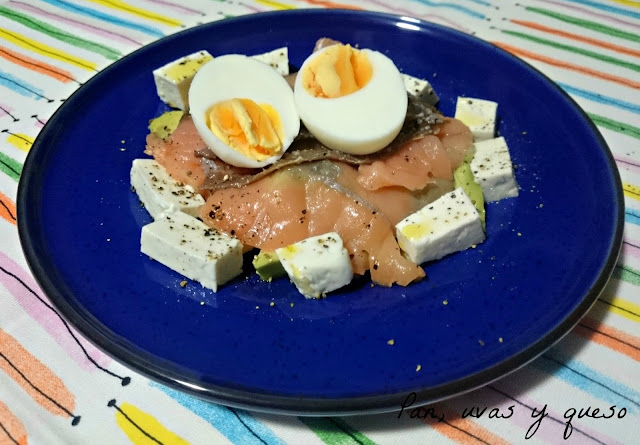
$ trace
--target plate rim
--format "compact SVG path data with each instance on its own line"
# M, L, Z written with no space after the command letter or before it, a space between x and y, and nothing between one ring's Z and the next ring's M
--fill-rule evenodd
M59 314L86 339L115 360L152 380L202 399L232 407L279 414L315 416L373 414L398 411L404 396L416 393L414 408L469 392L504 377L531 362L564 337L591 308L605 287L612 273L621 249L624 224L624 200L620 175L611 150L597 127L575 100L546 75L525 61L478 37L433 22L387 13L363 11L315 9L272 11L238 16L195 26L150 42L104 68L72 93L54 113L37 136L25 160L19 182L16 201L19 238L26 261L34 277ZM439 32L453 34L456 38L471 39L475 43L501 53L539 76L564 97L588 125L596 139L596 143L602 147L616 190L617 222L607 256L597 278L572 312L542 337L521 351L483 370L455 380L427 388L418 388L397 393L366 396L334 398L283 396L210 384L203 387L201 382L189 382L172 369L163 368L130 351L126 346L113 341L117 336L83 307L76 307L66 299L60 285L50 278L31 236L38 224L30 222L28 197L34 196L33 185L26 179L37 174L37 155L45 150L40 148L73 103L75 97L107 75L122 62L136 57L139 52L153 50L154 46L206 27L214 28L221 23L250 21L296 15L305 16L358 16L363 20L376 20L387 24L403 22L426 29L433 28Z

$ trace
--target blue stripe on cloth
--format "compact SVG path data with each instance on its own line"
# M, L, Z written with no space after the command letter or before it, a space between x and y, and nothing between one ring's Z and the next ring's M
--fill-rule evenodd
M598 103L609 105L634 113L640 114L640 105L638 105L607 96L592 92L587 90L583 90L563 83L558 82L557 84L568 93L585 98Z
M159 389L183 406L206 421L225 436L232 442L250 445L272 445L285 445L285 443L274 434L268 427L257 420L248 413L242 410L230 409L223 406L208 402L174 390L160 384L154 382L150 382L150 386Z
M72 12L98 19L103 21L131 29L140 31L155 37L163 37L164 35L162 31L158 29L120 18L119 17L104 13L94 9L81 6L61 0L41 0L44 2L56 7Z
M487 1L483 0L465 0L471 2L484 6L491 6L491 3Z
M412 1L425 5L425 6L436 7L451 9L458 11L473 17L481 19L485 19L485 16L482 14L466 7L454 4L446 3L435 2L428 0L412 0Z
M602 10L608 12L616 14L630 17L640 19L640 13L621 8L608 5L588 0L566 0L566 1L580 4Z
M0 70L0 85L9 89L23 96L32 98L36 99L45 98L43 91L34 86L27 83L22 80L15 77L10 74Z
M640 394L633 389L608 377L597 372L578 361L571 359L565 360L555 359L548 354L544 354L537 360L533 362L534 366L597 398L627 409L629 413L636 413L640 407Z
M639 225L640 225L640 212L636 210L627 208L625 211L625 221L632 224Z

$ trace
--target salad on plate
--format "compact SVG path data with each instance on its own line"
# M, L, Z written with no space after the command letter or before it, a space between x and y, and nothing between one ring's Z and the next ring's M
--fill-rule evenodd
M154 221L141 229L141 252L213 291L236 277L249 266L266 282L288 277L305 298L320 298L350 283L354 276L369 274L373 283L384 286L407 285L426 276L422 264L477 245L486 239L484 203L519 195L506 139L496 136L497 102L459 96L454 117L446 117L436 108L439 98L427 80L401 73L391 59L380 52L322 38L297 72L291 74L287 47L254 56L231 54L214 57L206 51L188 54L153 71L158 97L172 109L150 121L145 153L152 157L133 161L130 183ZM251 265L243 263L244 253L256 250Z

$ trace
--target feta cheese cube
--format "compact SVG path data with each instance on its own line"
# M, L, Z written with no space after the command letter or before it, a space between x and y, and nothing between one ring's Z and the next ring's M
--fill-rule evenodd
M192 280L200 282L204 287L217 291L218 287L227 282L241 273L243 260L242 253L242 243L237 239L207 226L199 220L182 212L176 212L170 214L166 214L154 222L143 227L141 237L141 252L164 265Z
M187 111L189 110L188 97L188 91L194 76L201 66L214 58L208 52L203 50L183 57L167 64L153 71L154 78L158 95L162 101L172 107Z
M484 241L485 237L480 217L476 208L462 188L457 188L424 207L420 210L408 216L396 225L396 234L399 246L414 263L418 264L433 260L439 259L451 253L461 251Z
M304 240L276 250L277 255L291 280L306 298L319 298L327 293L347 285L352 280L353 271L347 250L343 247L343 242L338 234L333 232L322 235L308 238Z
M458 97L456 107L455 118L466 124L470 129L476 141L484 140L494 138L497 109L498 104L492 101L463 97Z
M408 93L413 96L432 105L438 104L439 98L430 83L426 80L417 78L407 74L402 74L405 87Z
M271 66L278 71L281 75L285 76L289 74L289 68L288 47L282 47L269 52L253 56L252 58L263 62Z
M133 161L130 174L131 184L140 200L154 220L159 218L163 214L178 211L197 216L200 208L204 203L204 199L191 187L173 179L164 168L153 159L137 159Z
M511 160L507 144L503 137L478 142L474 143L475 153L470 165L475 181L482 187L484 198L486 202L498 201L504 198L518 196L518 186L515 179Z

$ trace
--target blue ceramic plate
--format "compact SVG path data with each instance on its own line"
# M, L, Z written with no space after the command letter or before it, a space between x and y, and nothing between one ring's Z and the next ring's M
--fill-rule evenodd
M232 406L299 414L327 414L377 412L397 409L410 392L417 392L417 404L438 400L485 384L527 363L567 333L592 305L612 271L621 241L623 207L620 182L610 151L592 123L568 96L536 70L501 50L467 35L429 23L387 15L318 10L254 15L209 24L162 39L111 65L78 90L47 123L31 150L23 170L18 199L20 236L34 275L59 311L86 337L121 362L154 379L187 392ZM499 103L499 132L509 142L521 196L487 205L487 241L481 245L425 266L428 279L406 287L372 287L366 278L322 301L306 301L285 278L266 285L250 272L214 293L193 284L180 288L182 277L139 253L140 228L151 220L128 185L132 159L143 157L148 120L165 110L155 91L151 70L169 61L203 48L215 55L230 53L254 54L287 45L292 63L298 67L323 35L387 53L402 71L431 80L441 99L440 108L451 116L458 95L489 99Z

